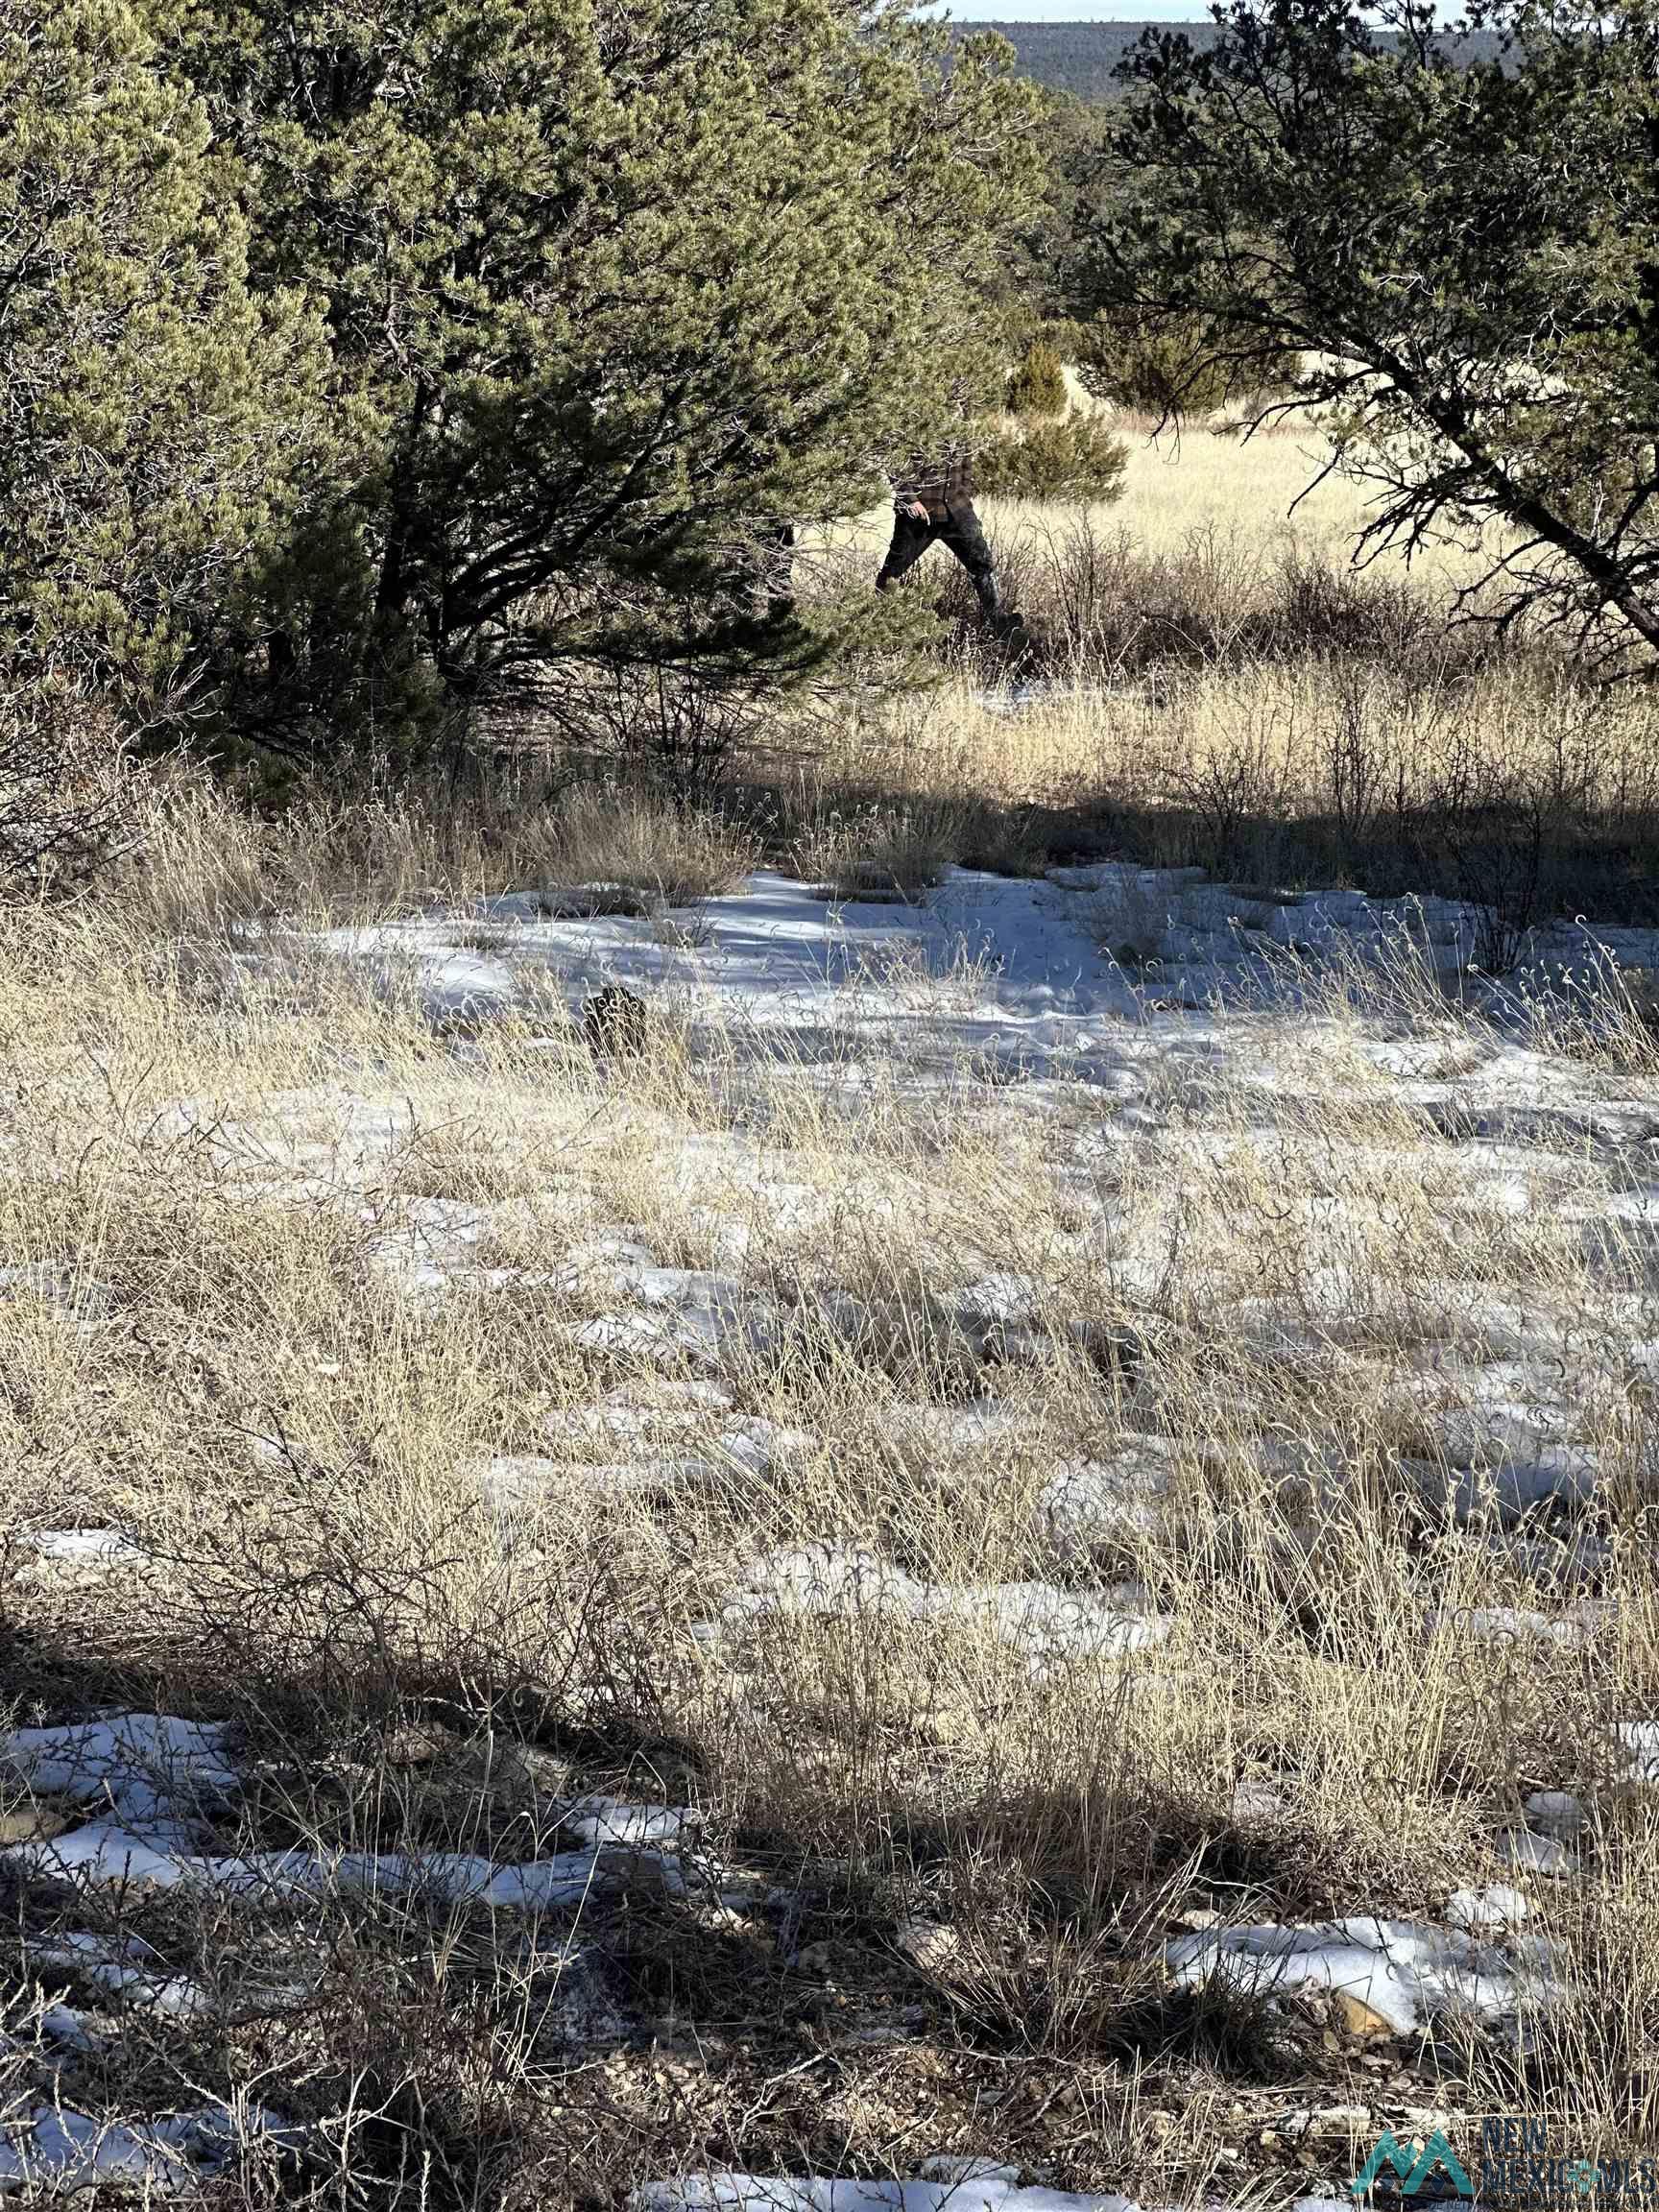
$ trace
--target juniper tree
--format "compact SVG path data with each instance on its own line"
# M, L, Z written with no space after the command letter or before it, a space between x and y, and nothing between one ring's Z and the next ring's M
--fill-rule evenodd
M1051 342L1038 338L1028 346L1008 382L1004 402L1010 413L1041 420L1064 416L1070 403L1061 357Z
M936 430L954 393L996 374L975 345L974 292L1036 167L1031 103L997 44L971 43L945 68L946 34L837 0L155 0L174 64L202 91L242 167L263 285L315 289L326 301L337 406L357 435L354 463L312 503L272 627L299 695L324 707L426 677L464 700L565 658L662 650L664 622L687 654L758 649L744 562L776 522L828 517L869 502L874 464Z
M123 0L0 0L0 661L13 678L53 672L99 682L143 716L202 669L215 634L233 621L249 565L280 521L287 489L303 455L308 393L320 385L324 352L314 316L278 285L255 301L245 284L246 225L217 197L209 160L209 128L200 103L154 74L150 39Z
M1495 0L1480 21L1507 41L1499 60L1449 46L1419 0L1376 10L1338 0L1241 0L1216 14L1217 39L1201 52L1181 35L1148 35L1130 62L1131 92L1097 171L1083 302L1151 334L1178 334L1192 376L1230 367L1258 378L1264 361L1289 377L1292 399L1329 410L1336 459L1376 493L1361 548L1423 542L1487 524L1488 569L1471 604L1508 623L1524 613L1567 628L1612 667L1659 646L1659 9L1654 0Z

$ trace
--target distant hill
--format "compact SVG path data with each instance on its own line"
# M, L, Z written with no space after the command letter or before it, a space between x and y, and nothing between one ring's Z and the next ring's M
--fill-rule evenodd
M1031 22L976 22L956 24L958 36L985 30L996 30L1017 49L1021 72L1046 87L1091 102L1109 100L1120 91L1114 75L1119 64L1146 30L1185 33L1194 45L1208 45L1217 35L1214 23L1207 19L1182 23L1131 21ZM1469 59L1492 59L1499 43L1490 33L1447 42L1448 49Z
M1216 31L1209 20L1159 25L1131 21L957 23L956 30L963 35L988 30L998 32L1017 49L1020 71L1046 87L1091 102L1115 98L1119 88L1113 80L1118 66L1148 28L1184 33L1196 44L1210 44Z

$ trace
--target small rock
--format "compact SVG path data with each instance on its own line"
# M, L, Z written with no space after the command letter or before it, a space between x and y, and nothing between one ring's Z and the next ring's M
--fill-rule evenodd
M1498 1838L1498 1855L1505 1863L1519 1869L1551 1878L1565 1879L1576 1871L1576 1856L1558 1841L1524 1829L1510 1829Z
M43 1805L24 1805L0 1814L0 1845L49 1840L64 1833L71 1826L70 1816Z
M1494 1930L1519 1926L1529 1911L1526 1897L1513 1887L1505 1885L1497 1885L1479 1889L1461 1888L1452 1893L1445 1908L1448 1925L1464 1931Z
M1366 2130L1370 2125L1369 2107L1354 2104L1334 2104L1313 2109L1310 2116L1311 2131L1320 2134L1344 2134Z
M1223 1925L1224 1917L1220 1911L1214 1909L1194 1908L1184 1911L1175 1916L1174 1925L1190 1932L1203 1932Z
M898 1948L923 1972L932 1974L940 1972L952 1960L960 1946L960 1936L954 1928L945 1924L917 1919L904 1922L897 1932L895 1939Z
M1579 1798L1569 1791L1544 1790L1530 1793L1525 1802L1527 1824L1536 1833L1569 1845L1576 1842L1584 1828L1586 1815Z
M1348 1991L1336 1991L1334 1996L1334 2006L1339 2026L1347 2035L1359 2041L1393 2037L1394 2031L1388 2021Z

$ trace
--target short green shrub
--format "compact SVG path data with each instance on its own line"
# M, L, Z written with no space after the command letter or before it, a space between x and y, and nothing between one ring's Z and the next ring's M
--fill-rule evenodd
M1209 415L1246 396L1286 389L1284 363L1265 360L1254 362L1215 358L1202 325L1190 320L1139 328L1115 325L1103 318L1089 327L1077 360L1080 377L1093 396L1148 414Z
M1057 421L1037 421L1006 427L996 433L979 452L976 476L985 493L1043 499L1077 498L1109 499L1118 495L1127 457L1125 446L1099 419L1074 413Z
M1053 346L1040 339L1030 345L1009 381L1006 402L1009 412L1025 419L1052 418L1066 415L1070 403L1062 361Z

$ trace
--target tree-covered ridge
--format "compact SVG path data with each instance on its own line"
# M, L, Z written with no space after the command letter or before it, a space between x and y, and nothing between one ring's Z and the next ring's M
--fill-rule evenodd
M960 36L993 30L1016 48L1020 72L1046 89L1093 103L1120 97L1122 87L1116 74L1145 33L1181 35L1196 48L1208 47L1218 35L1215 24L1207 18L1186 22L1115 21L1042 22L998 21L957 26ZM1455 38L1448 35L1438 41L1447 53L1462 60L1491 60L1500 41L1490 33L1475 33Z

